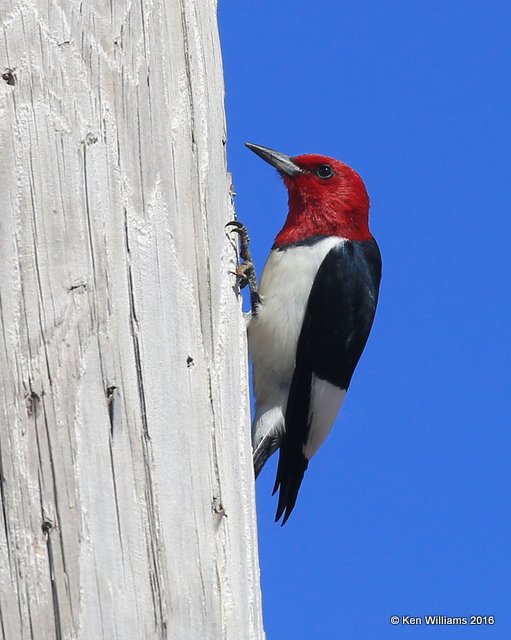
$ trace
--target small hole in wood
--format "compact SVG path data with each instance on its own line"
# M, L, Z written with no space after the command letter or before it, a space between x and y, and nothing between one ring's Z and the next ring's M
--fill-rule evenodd
M16 78L14 74L14 69L11 69L7 68L2 75L2 78L8 85L13 86L16 84Z

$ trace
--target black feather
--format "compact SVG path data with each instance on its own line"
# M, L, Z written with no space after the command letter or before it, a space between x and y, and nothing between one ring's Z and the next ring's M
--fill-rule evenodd
M281 441L276 479L273 496L280 486L278 506L275 521L278 521L285 510L282 526L286 522L294 507L302 480L308 465L308 461L303 453L303 445L307 438L309 427L309 414L312 371L307 337L310 331L302 329L298 344L302 343L297 350L297 359L289 393L285 417L286 431ZM309 318L305 317L304 325L309 322ZM292 425L291 429L287 429L287 425Z
M275 518L275 522L279 521L283 514L282 526L286 523L294 507L303 477L308 465L308 461L303 454L303 447L301 443L295 440L288 438L284 438L280 448L276 480L272 495L280 488L277 510Z

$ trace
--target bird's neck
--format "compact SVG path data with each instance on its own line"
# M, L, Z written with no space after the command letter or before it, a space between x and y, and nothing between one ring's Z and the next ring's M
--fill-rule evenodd
M302 241L315 236L335 236L354 241L362 241L371 239L368 223L368 207L359 203L343 203L342 207L322 203L318 204L299 201L293 203L290 197L288 216L284 226L275 239L275 246L281 246Z

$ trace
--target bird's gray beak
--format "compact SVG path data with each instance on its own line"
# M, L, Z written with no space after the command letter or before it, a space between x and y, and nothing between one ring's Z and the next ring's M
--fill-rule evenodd
M247 147L264 160L275 168L280 172L289 176L294 176L303 172L293 161L290 157L280 152L258 145L250 143L245 143L246 148Z

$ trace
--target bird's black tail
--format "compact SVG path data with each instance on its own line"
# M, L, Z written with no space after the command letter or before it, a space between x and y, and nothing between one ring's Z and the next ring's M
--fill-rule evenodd
M308 466L308 461L303 452L303 444L296 440L285 436L280 447L279 460L275 485L273 491L273 496L279 489L279 497L277 510L275 518L276 523L284 515L281 525L282 526L286 523L295 505L300 486L305 472Z

